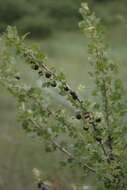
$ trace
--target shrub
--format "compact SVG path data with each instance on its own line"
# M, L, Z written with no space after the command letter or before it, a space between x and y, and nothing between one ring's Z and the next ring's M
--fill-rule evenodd
M91 11L86 4L82 4L80 11L84 20L80 23L80 27L87 37L89 41L88 47L89 57L89 61L93 68L89 75L94 79L95 84L95 88L92 93L94 97L95 102L92 102L88 99L83 99L69 86L63 73L58 74L46 66L45 61L45 56L38 50L33 49L27 46L24 41L25 36L19 36L15 28L8 27L7 31L1 38L1 42L3 47L0 52L1 56L0 75L1 78L0 83L4 86L15 96L18 104L18 118L26 132L34 134L36 137L45 139L46 152L59 150L66 155L64 162L62 161L62 166L68 165L72 167L79 166L83 172L85 176L92 176L96 181L97 190L126 190L127 184L126 177L127 179L127 154L125 150L127 146L126 133L127 129L125 120L126 106L123 95L124 91L121 80L117 78L118 68L116 64L108 57L107 48L104 41L103 30L99 20ZM42 83L42 87L34 86L29 86L21 82L21 78L15 67L17 57L19 57L29 65L39 76ZM70 103L75 108L75 113L71 113L64 107L57 105L57 108L52 107L52 98L45 95L45 88L53 90ZM38 175L38 187L41 188L41 185L45 186ZM65 142L58 137L62 136L66 137Z

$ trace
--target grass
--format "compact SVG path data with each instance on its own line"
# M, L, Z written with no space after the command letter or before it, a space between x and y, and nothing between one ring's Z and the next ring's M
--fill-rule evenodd
M32 168L36 167L42 168L45 174L52 176L56 176L57 179L59 175L61 175L60 179L65 183L67 176L76 177L72 175L72 172L64 172L64 175L62 175L58 168L57 162L55 159L55 154L49 155L44 154L42 143L38 140L28 136L24 133L20 126L16 121L16 108L15 101L1 86L0 101L0 190L31 190L35 189L33 180L32 175ZM87 59L87 49L86 47L87 43L84 39L83 35L79 34L71 33L57 33L53 38L46 40L42 40L37 42L41 47L42 51L45 52L48 57L48 64L55 67L57 71L62 71L66 73L67 80L74 89L78 89L78 86L80 83L86 86L86 90L83 91L83 96L89 95L89 93L92 87L92 81L88 75L88 71L90 70ZM126 84L127 81L126 74L127 69L126 58L127 47L125 42L127 42L126 35L120 32L119 28L115 32L113 28L110 35L108 31L108 38L111 43L111 47L114 49L111 53L117 62L119 62L120 76ZM32 72L29 75L28 71L25 71L29 78L33 78ZM117 36L114 35L114 31L117 35Z

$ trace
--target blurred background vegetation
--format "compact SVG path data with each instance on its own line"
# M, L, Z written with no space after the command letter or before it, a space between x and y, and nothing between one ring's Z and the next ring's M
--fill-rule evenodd
M31 33L31 37L39 38L42 37L47 37L51 36L54 32L58 31L77 31L78 29L77 24L80 19L80 15L78 11L81 1L82 0L67 0L61 1L63 0L40 0L36 1L32 0L0 0L0 31L3 31L6 27L8 25L16 25L20 30L21 31L26 32L30 31ZM122 19L127 15L126 7L127 5L127 1L125 0L117 1L119 0L88 0L90 4L106 24L113 25L115 25Z
M80 6L81 0L23 0L0 0L0 29L1 35L8 25L16 25L20 33L30 32L28 44L34 44L35 42L40 45L41 49L48 57L48 64L55 67L57 71L64 71L66 74L68 82L72 85L73 88L78 89L78 85L81 84L85 85L85 89L82 93L84 97L90 93L92 82L88 75L89 67L87 59L87 42L83 35L80 32L78 28L78 23L81 19L78 10ZM32 169L36 167L41 169L49 178L61 184L61 190L69 189L68 182L73 183L79 183L79 173L78 169L64 169L62 172L55 157L60 156L58 153L45 155L42 143L37 139L27 136L16 121L16 107L15 100L0 86L0 164L0 190L36 190L32 176ZM126 55L127 49L127 9L126 11L127 4L127 0L88 0L91 7L102 20L102 22L106 27L107 34L106 39L110 44L112 49L111 53L117 63L119 62L120 76L126 85L127 79L127 59ZM25 70L27 80L33 81L35 76L27 70ZM88 178L85 183L89 183Z

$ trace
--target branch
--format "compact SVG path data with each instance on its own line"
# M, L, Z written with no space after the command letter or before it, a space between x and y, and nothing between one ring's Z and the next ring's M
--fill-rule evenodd
M57 142L55 140L51 140L52 144L56 146L54 147L56 147L62 152L68 156L70 158L74 159L74 157L68 150L63 147Z
M105 116L105 120L107 125L108 131L108 143L107 143L110 150L109 157L108 155L109 159L108 157L109 162L111 162L111 157L115 158L114 157L114 156L112 152L112 142L111 131L111 127L109 117L109 104L107 95L106 82L107 81L103 80L104 90L103 94L104 102Z
M63 147L57 142L53 139L50 139L50 142L54 145L55 145L57 149L58 149L62 152L68 157L71 159L72 159L76 160L75 156L66 149ZM93 173L96 173L96 170L95 170L87 164L84 164L83 166ZM32 124L38 128L40 128L38 129L42 128L42 126L31 119Z

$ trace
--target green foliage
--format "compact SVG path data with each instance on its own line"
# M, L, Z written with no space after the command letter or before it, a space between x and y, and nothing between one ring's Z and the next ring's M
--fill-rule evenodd
M90 73L94 79L96 86L93 95L99 97L100 97L101 101L95 105L95 110L100 110L103 114L104 119L103 128L101 134L103 141L107 143L106 147L107 151L105 152L108 157L107 157L109 164L114 168L111 172L112 177L110 183L107 184L107 188L112 189L123 189L126 187L124 186L125 180L123 176L121 180L121 174L122 176L126 175L123 168L122 163L118 163L122 158L122 154L124 154L124 148L126 143L124 137L123 139L125 133L126 125L123 121L124 115L126 113L125 108L125 104L123 96L123 87L121 81L115 77L118 75L118 69L117 65L113 61L109 59L107 49L107 45L104 44L103 33L102 27L101 27L100 22L96 17L94 13L92 13L87 6L87 4L83 4L80 11L84 19L80 24L80 26L88 37L89 41L88 49L89 53L89 58L90 62L94 69L94 72ZM115 172L119 172L117 178Z
M92 93L94 97L95 102L92 102L88 99L81 99L79 95L69 86L63 73L57 74L53 69L49 69L46 64L46 57L37 49L29 47L25 44L25 36L19 36L16 28L8 27L6 32L0 39L2 46L0 53L0 83L4 86L16 97L18 110L18 118L24 129L28 133L30 133L45 141L45 150L48 152L53 152L59 150L66 155L62 161L58 160L64 167L68 165L73 168L78 165L84 173L84 177L91 175L95 178L97 185L97 189L104 190L125 190L127 185L126 179L127 175L127 168L126 159L127 155L125 149L127 145L126 134L126 125L125 121L126 107L125 101L123 95L124 89L121 83L121 80L116 78L118 71L117 65L108 57L107 46L104 42L104 33L99 21L86 4L82 4L80 11L84 21L80 22L80 27L87 36L89 43L88 45L89 61L93 68L89 75L94 79L95 84L95 88ZM32 70L38 74L39 80L41 82L41 86L35 85L35 86L22 83L21 70L16 66L19 58L24 62L29 65ZM55 92L70 104L71 104L75 111L72 113L64 107L58 104L55 108L52 105L52 98L49 94L47 97L47 89L49 92Z

